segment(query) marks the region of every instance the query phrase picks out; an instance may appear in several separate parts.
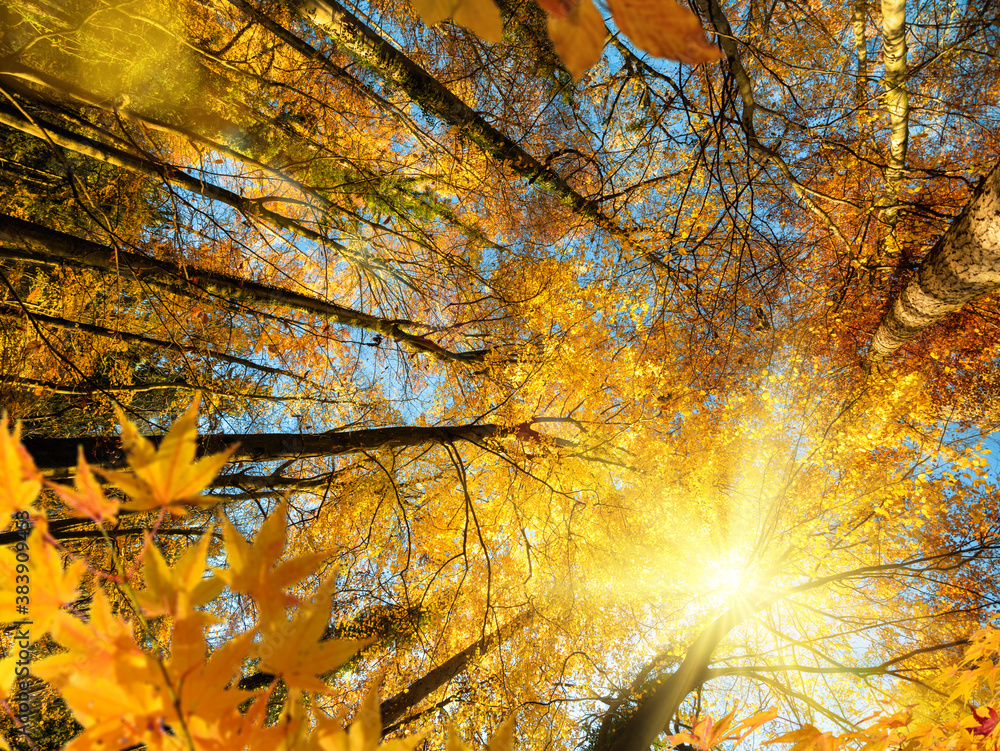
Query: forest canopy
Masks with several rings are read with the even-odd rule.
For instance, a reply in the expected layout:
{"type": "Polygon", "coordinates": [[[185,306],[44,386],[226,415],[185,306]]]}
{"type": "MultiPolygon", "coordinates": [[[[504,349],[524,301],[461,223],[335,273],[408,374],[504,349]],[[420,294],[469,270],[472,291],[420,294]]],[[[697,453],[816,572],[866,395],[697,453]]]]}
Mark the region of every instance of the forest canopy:
{"type": "Polygon", "coordinates": [[[257,749],[637,751],[659,748],[980,749],[996,747],[1000,520],[992,449],[1000,405],[1000,171],[1000,10],[988,0],[607,0],[381,0],[356,4],[337,0],[0,0],[0,471],[0,734],[10,749],[257,749]]]}

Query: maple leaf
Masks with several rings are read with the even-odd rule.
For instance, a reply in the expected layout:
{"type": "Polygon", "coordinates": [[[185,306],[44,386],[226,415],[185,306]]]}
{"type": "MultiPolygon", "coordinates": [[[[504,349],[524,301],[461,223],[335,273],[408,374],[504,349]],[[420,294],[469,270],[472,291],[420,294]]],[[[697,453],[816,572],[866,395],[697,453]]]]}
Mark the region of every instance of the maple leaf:
{"type": "Polygon", "coordinates": [[[84,456],[82,448],[79,448],[78,466],[73,489],[54,483],[46,483],[65,504],[70,515],[76,517],[88,518],[100,524],[104,522],[112,524],[116,521],[120,502],[116,499],[106,497],[84,456]]]}
{"type": "Polygon", "coordinates": [[[6,520],[15,512],[27,510],[40,491],[41,487],[40,475],[32,459],[20,441],[21,427],[20,422],[10,431],[8,418],[5,412],[0,421],[0,517],[6,520]]]}
{"type": "MultiPolygon", "coordinates": [[[[72,561],[64,568],[61,555],[57,548],[47,540],[47,521],[43,518],[37,521],[27,541],[27,549],[30,556],[30,577],[40,585],[32,587],[28,610],[36,635],[49,631],[58,638],[59,614],[63,606],[76,602],[81,579],[86,567],[82,561],[72,561]]],[[[0,580],[12,583],[23,580],[18,571],[14,551],[5,547],[0,553],[0,580]]],[[[0,603],[0,622],[15,622],[24,620],[24,615],[16,612],[14,598],[6,595],[0,603]]]]}
{"type": "Polygon", "coordinates": [[[249,594],[260,607],[262,621],[270,618],[272,613],[296,603],[296,598],[283,592],[285,588],[314,572],[317,566],[329,558],[329,553],[315,553],[303,555],[275,566],[285,549],[287,522],[287,502],[282,502],[269,516],[260,529],[251,546],[227,520],[223,520],[223,531],[229,567],[225,569],[214,569],[215,574],[234,591],[249,594]]]}
{"type": "Polygon", "coordinates": [[[317,590],[314,605],[298,610],[291,621],[283,615],[261,623],[261,642],[255,646],[253,655],[261,658],[261,668],[282,678],[290,688],[319,693],[329,693],[328,686],[316,677],[334,671],[372,640],[323,639],[329,621],[330,605],[336,579],[333,575],[317,590]]]}
{"type": "Polygon", "coordinates": [[[739,742],[759,726],[776,718],[778,714],[773,709],[757,713],[748,719],[733,725],[736,710],[731,711],[716,723],[710,715],[697,722],[689,733],[680,733],[667,737],[667,741],[675,744],[686,743],[698,749],[707,751],[723,742],[730,741],[739,742]]]}
{"type": "Polygon", "coordinates": [[[591,0],[579,0],[574,7],[562,15],[550,12],[547,22],[548,32],[556,52],[575,81],[579,82],[584,72],[596,63],[601,57],[607,32],[603,17],[591,0]]]}
{"type": "MultiPolygon", "coordinates": [[[[181,619],[191,617],[195,609],[211,601],[222,591],[225,582],[217,576],[205,577],[207,555],[212,533],[212,527],[195,544],[187,548],[172,567],[168,566],[151,539],[147,537],[144,569],[146,588],[135,593],[136,599],[148,617],[168,615],[181,619]]],[[[198,613],[197,619],[203,623],[209,618],[208,614],[198,613]]]]}
{"type": "Polygon", "coordinates": [[[609,0],[609,8],[618,27],[638,48],[656,56],[693,64],[719,59],[723,54],[707,41],[697,16],[673,0],[609,0]]]}
{"type": "Polygon", "coordinates": [[[577,4],[571,0],[538,0],[538,5],[550,16],[557,19],[565,19],[577,4]]]}
{"type": "Polygon", "coordinates": [[[253,713],[242,715],[238,708],[254,695],[231,684],[238,675],[252,648],[256,631],[249,631],[239,635],[221,646],[206,659],[208,649],[201,622],[194,618],[186,618],[176,622],[172,637],[171,658],[167,668],[177,689],[182,717],[196,748],[225,750],[245,747],[240,738],[251,732],[259,717],[253,713]]]}
{"type": "Polygon", "coordinates": [[[840,740],[831,733],[822,731],[807,723],[802,728],[782,735],[769,741],[765,741],[763,745],[770,745],[780,743],[793,743],[787,751],[837,751],[840,746],[840,740]]]}
{"type": "Polygon", "coordinates": [[[72,748],[124,747],[136,742],[152,742],[156,736],[165,734],[164,727],[175,722],[176,716],[169,686],[160,665],[135,642],[131,626],[112,612],[112,608],[102,590],[96,589],[93,593],[88,621],[59,612],[58,641],[67,651],[32,664],[32,673],[56,688],[85,730],[73,743],[72,748]]]}
{"type": "Polygon", "coordinates": [[[178,515],[185,513],[183,505],[210,502],[214,500],[200,495],[235,451],[235,445],[224,451],[196,460],[197,446],[197,411],[201,395],[196,395],[188,409],[173,425],[161,441],[158,449],[147,439],[141,435],[133,424],[119,411],[118,417],[122,427],[122,444],[126,451],[134,474],[107,470],[99,470],[107,479],[129,495],[132,500],[125,506],[132,510],[147,510],[165,508],[178,515]]]}

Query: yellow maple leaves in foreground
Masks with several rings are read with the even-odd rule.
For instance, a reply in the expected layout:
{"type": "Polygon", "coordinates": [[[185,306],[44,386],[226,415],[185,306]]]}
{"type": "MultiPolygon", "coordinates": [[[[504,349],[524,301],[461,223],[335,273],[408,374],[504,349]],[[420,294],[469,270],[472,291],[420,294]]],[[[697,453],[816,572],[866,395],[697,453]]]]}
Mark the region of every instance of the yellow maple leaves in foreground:
{"type": "MultiPolygon", "coordinates": [[[[652,55],[695,65],[721,58],[721,52],[706,39],[697,16],[674,0],[608,0],[608,5],[615,23],[623,34],[639,49],[652,55]]],[[[538,4],[547,14],[548,31],[556,52],[576,82],[600,59],[608,32],[602,15],[592,0],[538,0],[538,4]]],[[[466,27],[486,41],[499,42],[504,36],[501,15],[493,0],[412,0],[415,11],[427,24],[434,25],[450,16],[455,23],[466,27]]]]}
{"type": "MultiPolygon", "coordinates": [[[[137,747],[199,751],[276,751],[295,749],[305,751],[411,751],[421,737],[382,742],[377,686],[373,687],[351,723],[326,715],[318,698],[334,693],[321,677],[339,668],[365,645],[364,641],[326,638],[336,567],[306,602],[292,596],[285,589],[320,570],[330,556],[314,553],[284,561],[288,504],[282,503],[267,519],[251,544],[226,520],[222,530],[228,566],[212,568],[208,564],[214,533],[210,528],[170,566],[147,533],[142,553],[142,575],[126,570],[112,552],[117,574],[87,576],[87,564],[66,553],[49,533],[46,513],[35,504],[44,483],[34,464],[5,418],[0,426],[0,506],[19,521],[32,520],[27,540],[0,549],[0,620],[17,628],[17,647],[0,664],[0,701],[12,717],[29,675],[43,680],[62,697],[84,730],[65,747],[74,751],[137,747]],[[219,620],[203,608],[226,589],[252,597],[258,614],[256,626],[242,633],[210,632],[219,620]],[[274,677],[263,689],[243,690],[237,682],[248,668],[264,671],[274,677]],[[102,587],[84,583],[104,577],[125,597],[117,606],[102,587]],[[274,691],[280,678],[288,691],[274,720],[274,691]],[[152,620],[161,618],[167,629],[153,629],[152,620]]],[[[68,514],[91,518],[100,530],[122,510],[183,513],[183,506],[207,502],[201,495],[231,452],[196,459],[197,399],[156,446],[123,420],[122,440],[132,472],[97,471],[130,497],[126,503],[107,496],[82,457],[74,489],[50,484],[68,514]]],[[[508,751],[510,725],[506,725],[504,746],[495,751],[508,751]]],[[[456,740],[450,745],[457,751],[464,747],[456,740]]]]}

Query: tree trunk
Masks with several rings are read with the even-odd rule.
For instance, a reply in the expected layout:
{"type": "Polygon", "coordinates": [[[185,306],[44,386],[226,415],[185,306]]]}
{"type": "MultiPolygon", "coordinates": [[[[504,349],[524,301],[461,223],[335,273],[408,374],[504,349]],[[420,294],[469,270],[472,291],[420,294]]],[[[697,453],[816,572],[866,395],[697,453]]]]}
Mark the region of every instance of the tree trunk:
{"type": "Polygon", "coordinates": [[[7,259],[47,265],[94,269],[114,273],[127,272],[136,279],[162,286],[173,292],[191,297],[205,295],[235,302],[266,303],[308,313],[339,324],[369,330],[395,340],[412,350],[429,354],[447,362],[477,363],[483,360],[486,351],[451,352],[424,337],[407,332],[403,327],[413,322],[387,320],[357,311],[305,294],[270,286],[190,265],[114,249],[13,217],[0,214],[0,260],[7,259]]]}
{"type": "Polygon", "coordinates": [[[347,247],[291,218],[265,208],[261,201],[249,199],[170,165],[149,160],[66,130],[58,126],[37,120],[30,122],[13,109],[0,105],[0,123],[24,133],[53,143],[63,148],[99,161],[151,178],[225,204],[276,229],[284,230],[333,250],[357,264],[364,266],[372,264],[370,260],[363,258],[347,247]]]}
{"type": "Polygon", "coordinates": [[[383,701],[380,708],[382,719],[383,731],[401,719],[420,702],[464,671],[475,657],[490,651],[502,641],[509,638],[529,624],[534,616],[533,611],[525,611],[484,639],[477,640],[411,684],[403,691],[383,701]]]}
{"type": "Polygon", "coordinates": [[[867,42],[866,37],[867,15],[867,0],[853,0],[852,25],[857,65],[855,88],[855,106],[858,116],[867,108],[867,42]]]}
{"type": "MultiPolygon", "coordinates": [[[[714,621],[695,639],[678,668],[660,684],[658,688],[641,701],[637,710],[611,738],[611,745],[607,747],[607,751],[648,751],[657,738],[665,729],[685,698],[703,682],[716,647],[749,613],[749,607],[733,607],[714,621]]],[[[596,751],[606,751],[599,747],[596,751]]]]}
{"type": "MultiPolygon", "coordinates": [[[[665,266],[664,261],[653,252],[639,246],[615,220],[603,213],[595,200],[585,197],[573,188],[555,171],[526,151],[513,139],[493,127],[479,114],[425,70],[375,32],[335,0],[297,0],[295,7],[300,16],[316,25],[364,65],[373,69],[388,83],[393,84],[423,110],[455,128],[471,140],[484,152],[515,172],[556,197],[579,216],[592,222],[610,235],[619,238],[654,265],[665,266]]],[[[234,2],[239,8],[243,2],[234,2]]]]}
{"type": "Polygon", "coordinates": [[[927,327],[960,308],[972,298],[1000,287],[1000,171],[995,165],[977,188],[970,201],[929,253],[882,321],[874,336],[868,356],[873,361],[882,360],[919,334],[927,327]]]}
{"type": "Polygon", "coordinates": [[[887,208],[884,218],[893,235],[893,245],[897,245],[894,230],[898,216],[898,199],[907,153],[909,109],[906,83],[907,73],[907,61],[905,0],[882,0],[881,6],[883,21],[883,45],[885,104],[889,116],[890,134],[890,145],[885,179],[888,187],[887,208]]]}
{"type": "MultiPolygon", "coordinates": [[[[533,612],[527,611],[516,617],[484,640],[476,641],[412,683],[403,691],[381,703],[380,710],[383,732],[391,731],[390,725],[402,717],[405,712],[413,707],[436,690],[442,687],[466,669],[475,657],[490,651],[502,641],[525,627],[533,617],[533,612]]],[[[269,673],[259,672],[243,678],[239,682],[239,688],[246,690],[255,690],[265,687],[274,680],[275,675],[269,673]]],[[[323,637],[324,640],[335,638],[335,631],[329,627],[323,637]]]]}
{"type": "MultiPolygon", "coordinates": [[[[217,453],[237,443],[239,445],[230,461],[276,461],[341,455],[390,448],[443,444],[461,440],[475,443],[509,434],[517,435],[517,428],[507,428],[493,424],[432,427],[405,426],[312,434],[271,433],[267,434],[211,434],[198,437],[199,454],[217,453]]],[[[29,438],[22,441],[38,468],[49,476],[69,476],[73,474],[77,460],[77,447],[82,447],[87,461],[99,467],[122,468],[126,463],[119,436],[85,436],[76,438],[29,438]]],[[[163,436],[148,436],[152,444],[158,445],[163,436]]]]}
{"type": "MultiPolygon", "coordinates": [[[[303,379],[285,370],[268,366],[245,358],[206,348],[202,348],[192,345],[183,345],[173,341],[164,340],[119,330],[113,330],[98,325],[79,322],[29,311],[28,318],[36,323],[67,331],[78,331],[92,336],[148,346],[157,349],[201,357],[207,357],[234,364],[276,376],[283,376],[299,380],[303,379]]],[[[0,316],[18,319],[25,314],[23,310],[7,302],[0,302],[0,316]]]]}

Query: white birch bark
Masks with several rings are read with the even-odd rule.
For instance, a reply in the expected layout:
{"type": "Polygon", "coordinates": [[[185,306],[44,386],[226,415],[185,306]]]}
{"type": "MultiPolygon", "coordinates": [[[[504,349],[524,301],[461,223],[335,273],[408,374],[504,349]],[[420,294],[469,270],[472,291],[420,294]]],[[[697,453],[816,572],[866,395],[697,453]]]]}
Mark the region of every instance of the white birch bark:
{"type": "Polygon", "coordinates": [[[885,91],[884,100],[890,123],[890,143],[887,167],[885,174],[888,191],[886,202],[888,207],[884,215],[885,222],[894,230],[898,216],[898,199],[907,153],[909,109],[906,81],[907,75],[907,62],[905,0],[882,0],[884,80],[885,91]]]}

